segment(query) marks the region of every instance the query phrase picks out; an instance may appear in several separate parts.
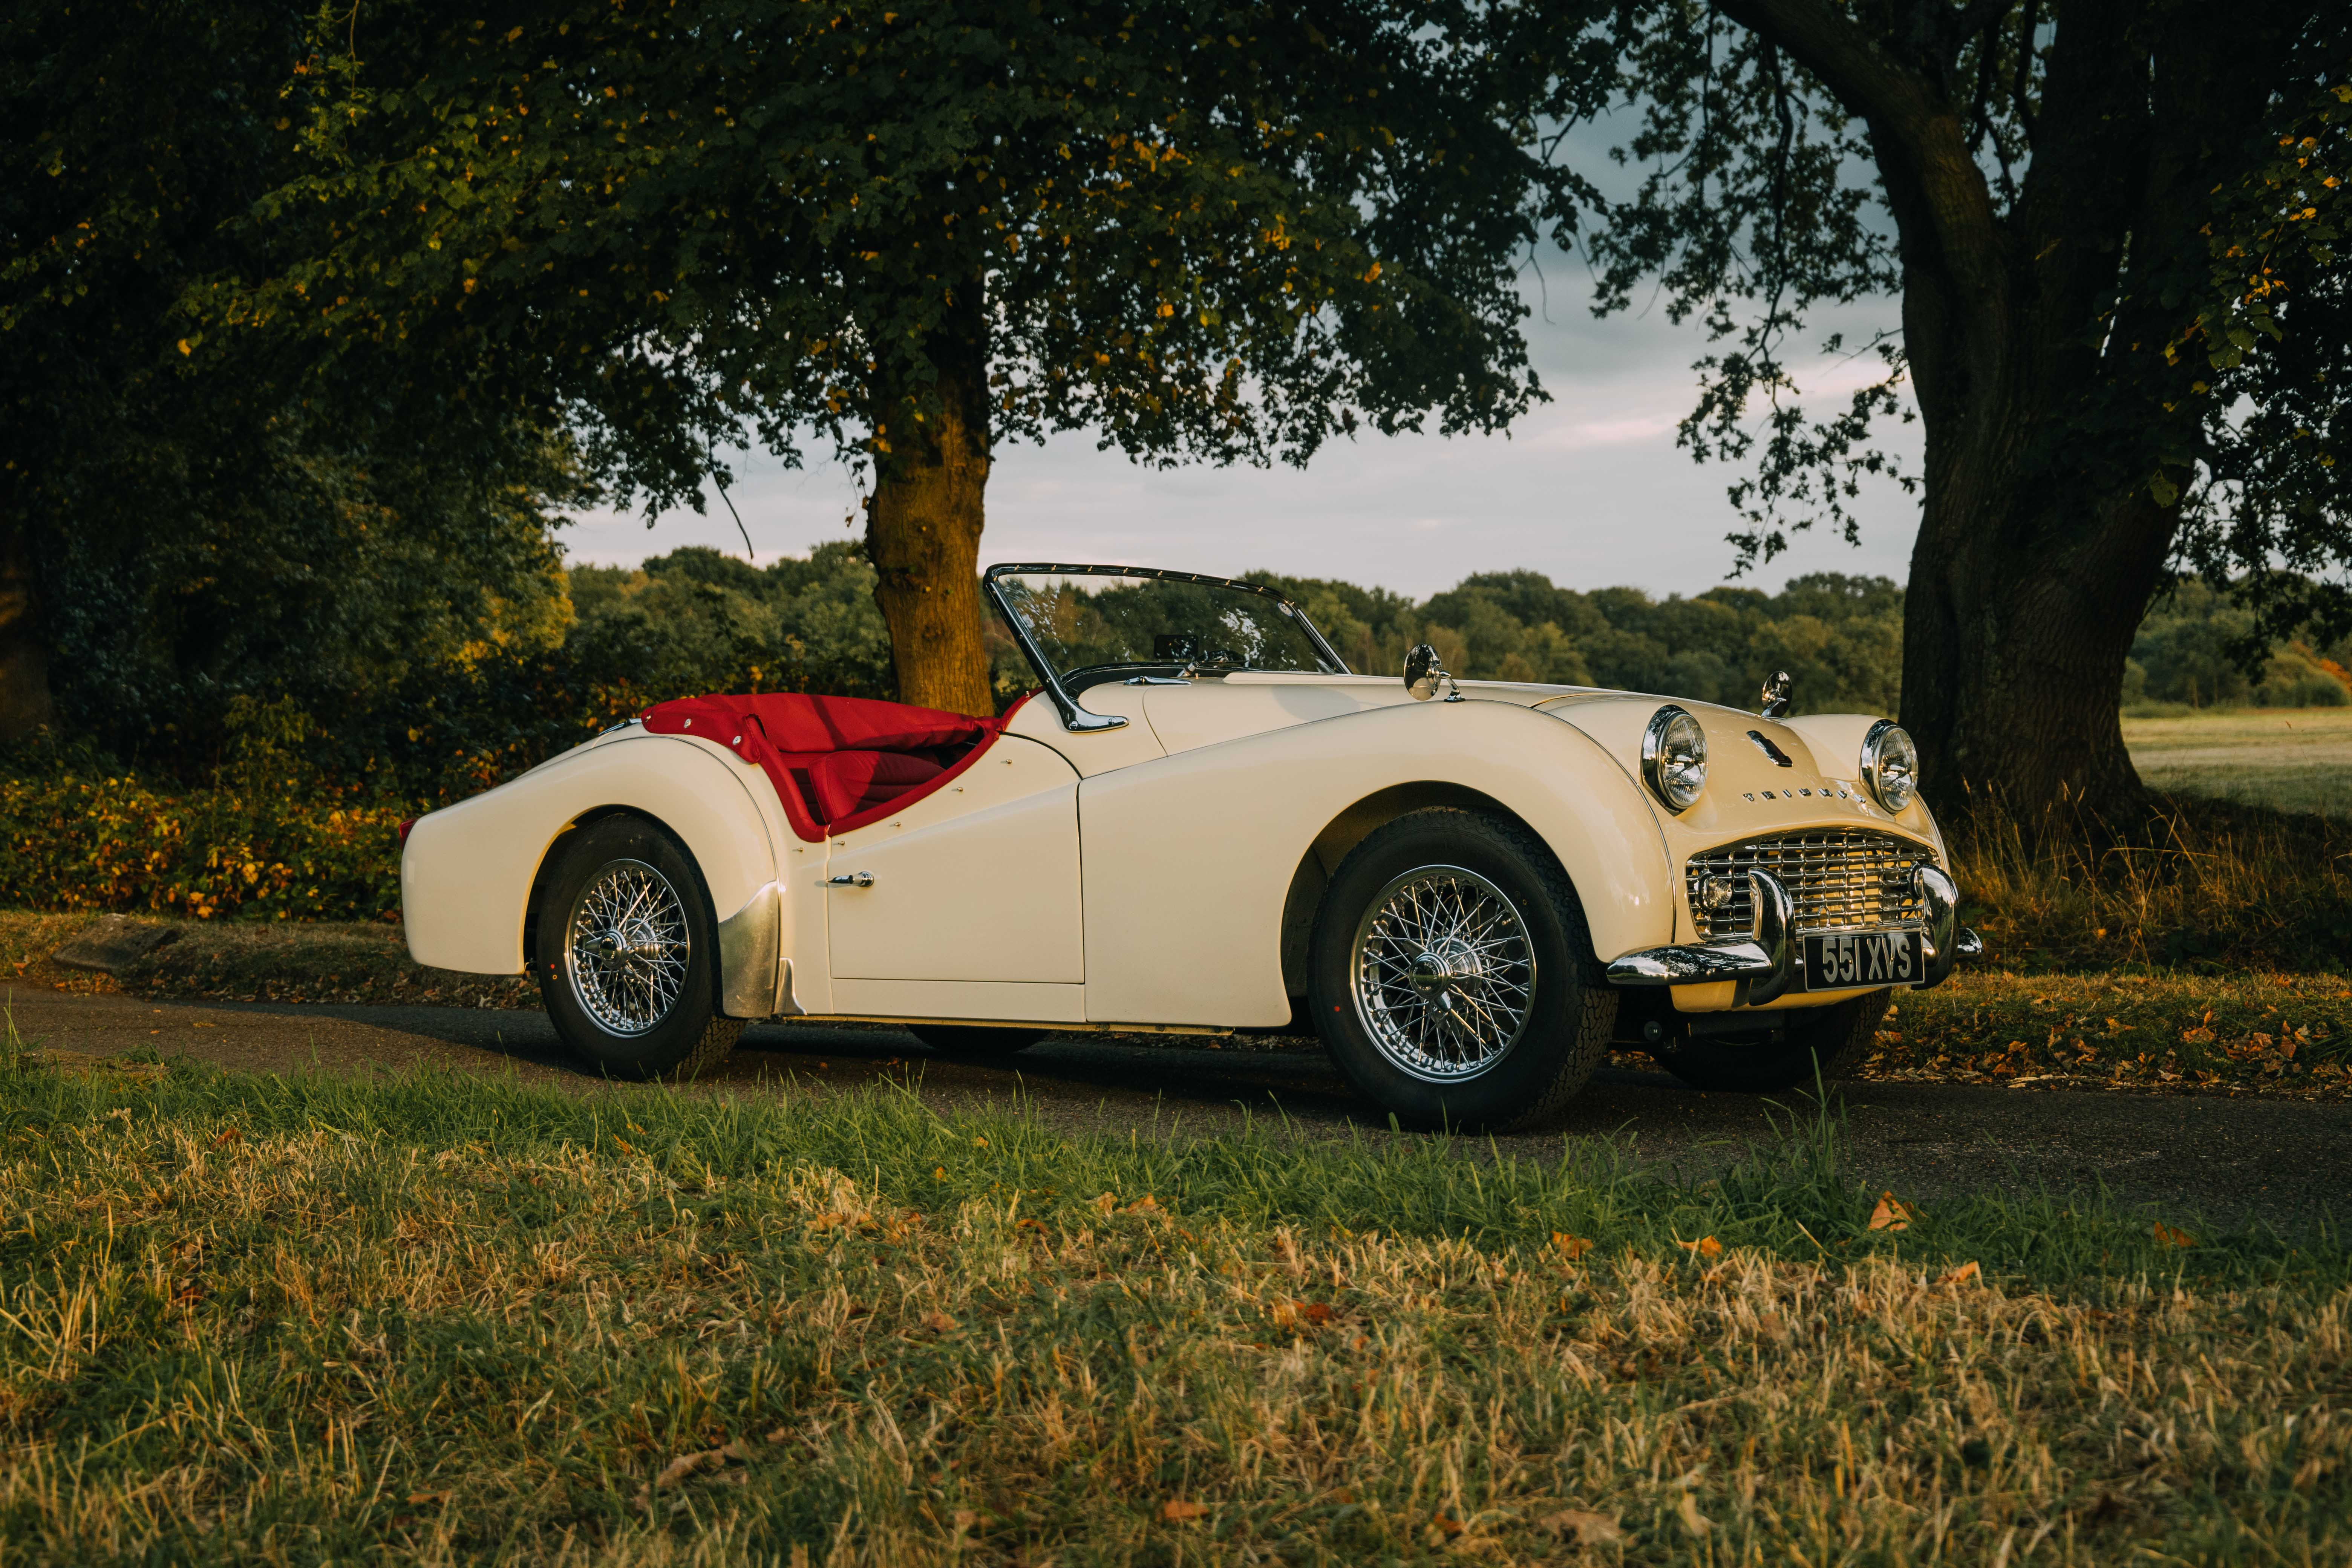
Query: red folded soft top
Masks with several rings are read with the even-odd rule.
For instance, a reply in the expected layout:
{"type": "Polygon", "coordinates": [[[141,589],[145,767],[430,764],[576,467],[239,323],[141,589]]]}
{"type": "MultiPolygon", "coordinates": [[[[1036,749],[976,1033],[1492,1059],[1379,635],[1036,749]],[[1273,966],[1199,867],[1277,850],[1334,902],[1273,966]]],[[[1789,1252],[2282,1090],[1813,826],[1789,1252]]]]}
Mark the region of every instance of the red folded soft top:
{"type": "Polygon", "coordinates": [[[992,743],[1015,710],[987,719],[868,699],[772,693],[749,695],[709,695],[658,703],[641,716],[649,733],[698,735],[727,747],[767,773],[798,837],[812,843],[863,826],[933,792],[959,774],[992,743]]]}

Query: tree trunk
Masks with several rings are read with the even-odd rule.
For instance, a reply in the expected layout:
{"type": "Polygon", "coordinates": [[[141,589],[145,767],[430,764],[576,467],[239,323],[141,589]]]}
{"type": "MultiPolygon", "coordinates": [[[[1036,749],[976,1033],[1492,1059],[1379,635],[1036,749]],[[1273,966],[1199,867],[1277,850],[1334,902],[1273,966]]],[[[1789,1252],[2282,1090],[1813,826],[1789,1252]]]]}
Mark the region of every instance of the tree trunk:
{"type": "Polygon", "coordinates": [[[42,640],[35,581],[27,541],[22,528],[0,526],[0,743],[16,743],[30,738],[53,718],[46,643],[42,640]]]}
{"type": "Polygon", "coordinates": [[[2070,803],[2121,827],[2146,795],[2121,735],[2117,700],[2128,651],[2158,580],[2172,537],[2171,519],[2144,495],[2093,503],[2072,527],[2012,492],[2007,526],[1994,525],[1970,504],[1979,486],[1954,486],[1932,493],[1913,557],[1906,619],[1903,721],[1920,745],[1923,780],[1941,813],[1958,817],[1987,805],[2029,816],[2070,803]]]}
{"type": "Polygon", "coordinates": [[[990,467],[986,342],[974,284],[971,305],[953,310],[950,331],[934,333],[927,345],[938,379],[895,398],[877,426],[877,487],[869,507],[866,547],[878,577],[875,595],[890,632],[899,699],[915,705],[981,716],[994,712],[978,588],[978,551],[984,521],[984,490],[990,467]]]}
{"type": "Polygon", "coordinates": [[[1902,718],[1920,746],[1924,783],[1940,810],[1960,815],[1990,800],[2029,817],[2069,801],[2127,831],[2147,797],[2121,737],[2118,701],[2127,653],[2169,558],[2179,515],[2150,492],[2160,463],[2185,487],[2178,455],[2197,447],[2196,359],[2150,363],[2181,327],[2164,281],[2202,268],[2204,202],[2237,167],[2305,12],[2296,0],[2250,0],[2233,11],[2231,49],[2210,47],[2209,13],[2146,0],[2074,0],[2054,8],[2027,168],[2014,202],[2000,211],[1971,140],[1968,82],[1953,80],[1962,25],[2008,24],[1997,15],[1931,2],[1870,9],[1820,0],[1723,0],[1726,13],[1790,52],[1866,125],[1899,240],[1906,343],[1925,436],[1925,501],[1906,600],[1902,718]]]}

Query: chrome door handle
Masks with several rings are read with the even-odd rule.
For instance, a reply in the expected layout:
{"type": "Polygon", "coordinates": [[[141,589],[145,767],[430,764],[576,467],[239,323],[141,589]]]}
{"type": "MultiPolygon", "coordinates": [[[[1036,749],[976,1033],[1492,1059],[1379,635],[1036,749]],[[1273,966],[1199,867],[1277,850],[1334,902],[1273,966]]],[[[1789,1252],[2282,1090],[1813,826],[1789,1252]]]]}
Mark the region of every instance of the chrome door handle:
{"type": "Polygon", "coordinates": [[[845,887],[869,888],[875,885],[876,878],[872,873],[862,871],[828,877],[825,885],[833,887],[845,887]]]}

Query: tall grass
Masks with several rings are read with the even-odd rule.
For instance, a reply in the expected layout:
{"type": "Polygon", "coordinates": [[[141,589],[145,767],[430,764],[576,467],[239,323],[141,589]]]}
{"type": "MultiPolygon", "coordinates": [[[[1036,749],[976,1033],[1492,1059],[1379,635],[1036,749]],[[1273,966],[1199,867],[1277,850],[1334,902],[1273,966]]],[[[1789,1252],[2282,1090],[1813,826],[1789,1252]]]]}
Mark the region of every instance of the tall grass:
{"type": "Polygon", "coordinates": [[[2125,967],[2238,968],[2292,973],[2343,973],[2352,963],[2352,826],[2233,803],[2158,795],[2141,830],[2121,837],[2065,805],[2025,818],[1983,801],[1953,831],[1952,846],[1969,920],[1986,939],[1994,964],[2026,971],[2101,971],[2125,967]]]}

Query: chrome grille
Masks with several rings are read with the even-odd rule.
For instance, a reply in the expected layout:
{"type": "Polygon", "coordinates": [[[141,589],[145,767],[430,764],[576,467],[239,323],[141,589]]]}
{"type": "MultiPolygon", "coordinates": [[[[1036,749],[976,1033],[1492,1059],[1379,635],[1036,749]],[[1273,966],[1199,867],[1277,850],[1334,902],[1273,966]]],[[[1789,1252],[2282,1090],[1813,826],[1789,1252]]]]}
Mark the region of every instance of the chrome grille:
{"type": "Polygon", "coordinates": [[[1753,914],[1746,871],[1761,868],[1779,879],[1792,899],[1797,927],[1809,930],[1879,928],[1920,922],[1925,915],[1912,879],[1916,866],[1935,863],[1932,851],[1909,840],[1878,832],[1825,829],[1770,836],[1720,847],[1689,858],[1685,867],[1685,894],[1702,938],[1745,936],[1752,929],[1753,914]],[[1711,911],[1701,903],[1701,889],[1708,876],[1728,875],[1734,887],[1730,901],[1711,911]]]}

